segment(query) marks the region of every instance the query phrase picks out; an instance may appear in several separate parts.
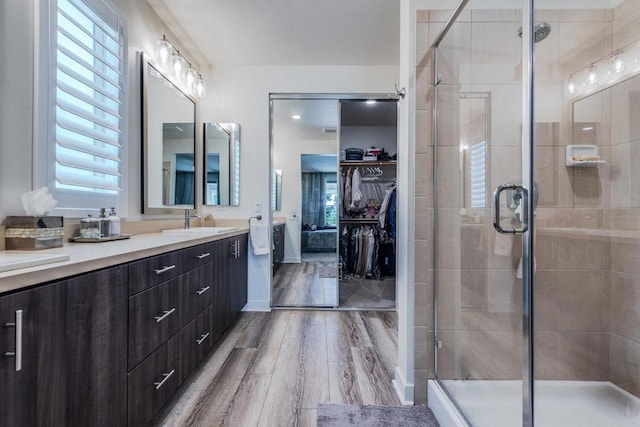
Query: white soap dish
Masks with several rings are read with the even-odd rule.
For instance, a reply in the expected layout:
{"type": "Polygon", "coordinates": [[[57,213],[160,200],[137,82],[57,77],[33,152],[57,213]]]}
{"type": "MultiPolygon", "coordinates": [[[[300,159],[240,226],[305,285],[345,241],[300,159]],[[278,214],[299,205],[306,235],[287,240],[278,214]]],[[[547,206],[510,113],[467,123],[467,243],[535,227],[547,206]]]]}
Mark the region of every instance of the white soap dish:
{"type": "Polygon", "coordinates": [[[600,159],[598,152],[598,146],[594,145],[567,145],[565,152],[565,163],[567,167],[594,167],[600,164],[606,163],[606,161],[600,159]]]}

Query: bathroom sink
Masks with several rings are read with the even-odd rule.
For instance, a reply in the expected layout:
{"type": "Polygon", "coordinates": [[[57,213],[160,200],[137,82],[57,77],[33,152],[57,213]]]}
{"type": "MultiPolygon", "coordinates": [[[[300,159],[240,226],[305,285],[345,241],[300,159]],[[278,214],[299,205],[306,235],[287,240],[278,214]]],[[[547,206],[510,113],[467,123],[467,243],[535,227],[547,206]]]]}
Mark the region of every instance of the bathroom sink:
{"type": "Polygon", "coordinates": [[[177,234],[188,235],[212,235],[225,233],[233,231],[238,230],[238,227],[194,227],[189,229],[180,228],[176,229],[171,229],[163,230],[163,233],[177,234]]]}
{"type": "Polygon", "coordinates": [[[46,264],[68,260],[71,258],[66,254],[48,254],[26,253],[0,253],[0,272],[23,268],[46,264]]]}

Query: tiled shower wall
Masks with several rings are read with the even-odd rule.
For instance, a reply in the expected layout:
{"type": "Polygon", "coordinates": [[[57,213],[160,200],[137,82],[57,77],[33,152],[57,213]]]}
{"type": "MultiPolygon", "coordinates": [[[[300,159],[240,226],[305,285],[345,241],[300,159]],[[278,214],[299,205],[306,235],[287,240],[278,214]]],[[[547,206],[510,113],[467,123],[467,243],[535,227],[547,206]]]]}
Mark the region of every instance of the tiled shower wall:
{"type": "MultiPolygon", "coordinates": [[[[541,379],[608,380],[640,396],[640,168],[640,139],[638,97],[640,85],[630,82],[579,102],[576,111],[584,110],[598,132],[582,136],[583,122],[573,124],[572,100],[564,98],[563,85],[569,74],[639,38],[640,0],[627,0],[612,10],[539,11],[536,18],[552,24],[552,34],[537,48],[536,174],[540,197],[536,217],[539,228],[536,243],[536,378],[541,379]],[[596,142],[607,164],[596,168],[568,168],[563,164],[566,144],[596,142]],[[626,230],[614,239],[589,230],[626,230]]],[[[496,83],[519,71],[512,58],[519,56],[518,40],[508,39],[519,23],[516,11],[465,11],[459,18],[460,26],[451,33],[452,40],[469,49],[456,52],[458,62],[442,64],[454,70],[455,80],[441,87],[440,107],[449,123],[440,123],[438,151],[438,221],[440,238],[437,244],[440,291],[438,314],[444,349],[439,351],[439,371],[442,378],[497,379],[518,378],[521,372],[520,280],[515,278],[520,242],[514,239],[511,257],[494,255],[495,242],[488,209],[478,222],[461,220],[459,200],[459,153],[457,145],[455,92],[466,90],[491,91],[494,106],[510,88],[496,83]],[[496,50],[471,38],[492,30],[501,44],[496,50]],[[469,70],[471,61],[476,65],[475,73],[469,70]],[[489,84],[480,87],[478,78],[489,84]]],[[[449,11],[418,11],[416,27],[416,203],[415,266],[416,294],[415,399],[418,404],[426,401],[425,380],[433,376],[433,197],[432,192],[434,144],[431,137],[432,100],[431,55],[428,48],[447,18],[449,11]]],[[[505,118],[493,117],[491,127],[493,146],[489,152],[489,165],[519,165],[519,116],[515,130],[505,118]]],[[[494,166],[488,187],[493,188],[515,172],[494,166]]]]}

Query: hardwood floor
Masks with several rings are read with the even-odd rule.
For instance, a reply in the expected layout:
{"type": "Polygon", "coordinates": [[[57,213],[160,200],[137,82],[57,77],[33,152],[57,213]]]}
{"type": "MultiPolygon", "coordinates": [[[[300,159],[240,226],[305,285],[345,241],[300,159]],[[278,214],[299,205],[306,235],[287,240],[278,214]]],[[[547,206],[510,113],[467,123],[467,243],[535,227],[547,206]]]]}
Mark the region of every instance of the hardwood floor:
{"type": "Polygon", "coordinates": [[[337,305],[337,261],[323,261],[311,260],[298,263],[282,264],[274,276],[273,281],[273,304],[280,307],[303,306],[310,306],[333,307],[337,305]]]}
{"type": "Polygon", "coordinates": [[[269,313],[248,312],[243,314],[238,322],[194,375],[189,378],[170,406],[163,411],[153,424],[163,426],[316,426],[316,406],[321,403],[385,405],[399,406],[400,404],[392,384],[397,354],[397,316],[395,312],[321,311],[299,311],[280,310],[269,313]]]}

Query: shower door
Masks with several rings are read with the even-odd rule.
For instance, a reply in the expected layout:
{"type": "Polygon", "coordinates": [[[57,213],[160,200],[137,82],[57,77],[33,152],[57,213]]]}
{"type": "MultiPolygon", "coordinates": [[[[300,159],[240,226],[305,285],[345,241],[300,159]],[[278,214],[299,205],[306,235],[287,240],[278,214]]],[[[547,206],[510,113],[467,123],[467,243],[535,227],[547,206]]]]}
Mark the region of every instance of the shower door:
{"type": "Polygon", "coordinates": [[[448,26],[433,52],[434,72],[433,88],[436,113],[434,117],[435,245],[434,276],[435,290],[436,377],[470,424],[477,426],[511,426],[526,425],[530,414],[528,354],[530,346],[526,306],[530,253],[526,250],[530,231],[528,169],[530,141],[527,123],[522,120],[529,114],[527,88],[522,75],[528,64],[519,32],[526,11],[515,9],[488,10],[473,8],[478,2],[471,1],[448,26]],[[478,397],[488,395],[496,397],[478,406],[478,397]]]}

